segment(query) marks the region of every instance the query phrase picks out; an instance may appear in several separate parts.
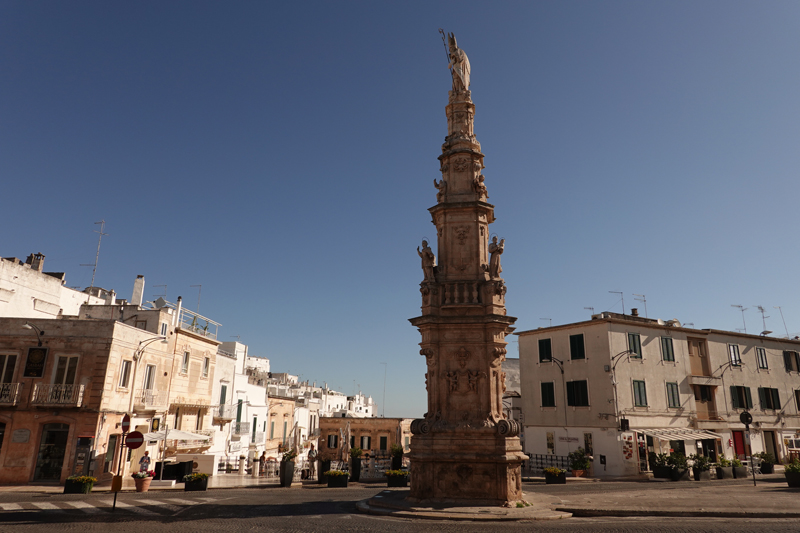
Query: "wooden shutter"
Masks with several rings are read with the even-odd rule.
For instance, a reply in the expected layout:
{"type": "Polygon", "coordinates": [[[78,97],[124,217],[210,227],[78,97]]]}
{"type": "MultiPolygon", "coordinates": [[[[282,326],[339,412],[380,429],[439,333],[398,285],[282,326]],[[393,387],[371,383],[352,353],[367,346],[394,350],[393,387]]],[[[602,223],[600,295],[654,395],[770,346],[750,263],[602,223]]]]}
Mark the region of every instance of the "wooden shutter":
{"type": "Polygon", "coordinates": [[[745,395],[745,401],[746,403],[745,408],[752,408],[753,406],[750,389],[749,387],[743,387],[745,395]]]}
{"type": "Polygon", "coordinates": [[[736,386],[732,386],[730,387],[731,397],[732,407],[734,408],[738,408],[742,407],[739,404],[737,391],[737,387],[736,386]]]}
{"type": "Polygon", "coordinates": [[[761,409],[766,409],[767,407],[767,398],[766,389],[762,387],[759,387],[758,390],[760,405],[761,409]]]}
{"type": "Polygon", "coordinates": [[[575,406],[575,382],[566,382],[567,398],[567,402],[568,406],[575,406]]]}
{"type": "Polygon", "coordinates": [[[772,390],[771,388],[772,397],[773,409],[779,409],[782,407],[781,406],[778,389],[773,388],[772,390]]]}
{"type": "Polygon", "coordinates": [[[785,368],[788,373],[792,370],[792,353],[788,351],[783,352],[785,368]]]}

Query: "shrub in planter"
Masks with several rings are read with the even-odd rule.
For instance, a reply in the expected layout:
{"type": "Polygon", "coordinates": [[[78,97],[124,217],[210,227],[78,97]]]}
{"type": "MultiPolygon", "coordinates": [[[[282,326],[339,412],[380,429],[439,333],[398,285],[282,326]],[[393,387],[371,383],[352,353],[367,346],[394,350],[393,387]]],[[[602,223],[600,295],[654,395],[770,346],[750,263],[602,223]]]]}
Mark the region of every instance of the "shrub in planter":
{"type": "Polygon", "coordinates": [[[774,473],[775,457],[771,453],[767,452],[761,452],[753,455],[761,459],[760,468],[762,474],[770,474],[774,473]]]}
{"type": "Polygon", "coordinates": [[[568,453],[568,458],[572,472],[575,477],[584,477],[591,465],[591,460],[590,456],[586,454],[583,448],[579,447],[575,451],[568,453]]]}
{"type": "Polygon", "coordinates": [[[733,479],[733,468],[729,460],[723,456],[721,456],[717,464],[716,469],[716,473],[717,479],[733,479]]]}
{"type": "Polygon", "coordinates": [[[195,473],[183,476],[184,488],[185,491],[206,491],[208,483],[208,474],[202,473],[195,473]]]}
{"type": "Polygon", "coordinates": [[[546,484],[566,484],[566,471],[559,468],[553,467],[544,468],[544,472],[546,484]]]}
{"type": "Polygon", "coordinates": [[[663,453],[656,455],[653,451],[650,454],[650,461],[653,472],[654,478],[667,479],[671,478],[671,467],[668,463],[668,455],[663,453]]]}
{"type": "Polygon", "coordinates": [[[363,449],[356,447],[350,449],[351,465],[351,473],[350,480],[354,482],[358,482],[360,478],[361,466],[361,457],[363,453],[363,449]]]}
{"type": "Polygon", "coordinates": [[[294,449],[290,449],[283,454],[279,469],[279,476],[280,486],[285,487],[291,487],[294,478],[295,460],[297,453],[294,449]]]}
{"type": "Polygon", "coordinates": [[[710,481],[710,469],[711,465],[707,457],[701,455],[693,454],[690,458],[692,461],[693,476],[695,481],[710,481]]]}
{"type": "Polygon", "coordinates": [[[318,481],[319,484],[323,484],[327,483],[327,479],[324,473],[325,472],[330,470],[331,460],[322,460],[320,466],[318,481]]]}
{"type": "Polygon", "coordinates": [[[89,494],[97,480],[95,477],[89,476],[73,476],[66,478],[64,489],[64,494],[89,494]]]}
{"type": "Polygon", "coordinates": [[[800,462],[796,459],[791,463],[785,464],[785,476],[789,487],[796,488],[800,488],[800,462]]]}
{"type": "Polygon", "coordinates": [[[348,473],[343,471],[337,470],[330,470],[323,473],[327,479],[327,484],[329,488],[342,488],[348,486],[348,473]]]}
{"type": "Polygon", "coordinates": [[[673,481],[689,481],[689,472],[687,460],[684,454],[676,452],[670,455],[667,460],[671,470],[670,478],[673,481]]]}
{"type": "Polygon", "coordinates": [[[409,472],[402,470],[387,470],[385,474],[387,478],[387,487],[408,487],[408,482],[409,472]]]}
{"type": "Polygon", "coordinates": [[[404,449],[402,445],[398,444],[392,444],[390,448],[391,460],[391,464],[392,470],[400,470],[402,467],[402,462],[404,454],[404,449]]]}
{"type": "Polygon", "coordinates": [[[134,479],[136,490],[136,492],[147,492],[152,480],[155,475],[155,471],[141,471],[135,472],[130,476],[134,479]]]}
{"type": "Polygon", "coordinates": [[[747,472],[747,468],[743,466],[741,462],[738,458],[734,458],[732,462],[733,472],[734,478],[739,479],[748,478],[747,472]]]}

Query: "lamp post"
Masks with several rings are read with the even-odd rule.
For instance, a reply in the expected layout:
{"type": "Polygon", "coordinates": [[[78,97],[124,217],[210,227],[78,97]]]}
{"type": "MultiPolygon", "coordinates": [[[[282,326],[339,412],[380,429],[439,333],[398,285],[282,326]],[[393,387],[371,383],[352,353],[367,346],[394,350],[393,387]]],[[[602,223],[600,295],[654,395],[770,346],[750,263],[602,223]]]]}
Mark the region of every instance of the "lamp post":
{"type": "Polygon", "coordinates": [[[134,367],[130,389],[129,407],[128,412],[133,412],[133,407],[135,391],[135,387],[139,361],[140,361],[146,347],[156,341],[160,341],[166,343],[167,341],[166,337],[162,336],[158,336],[153,338],[147,339],[140,341],[138,346],[133,355],[134,367]]]}
{"type": "Polygon", "coordinates": [[[22,327],[26,329],[31,329],[35,331],[37,336],[38,343],[38,347],[41,347],[43,343],[42,338],[45,334],[45,332],[35,325],[31,323],[26,321],[26,323],[22,327]]]}
{"type": "Polygon", "coordinates": [[[739,361],[739,362],[735,364],[734,361],[728,361],[716,369],[715,372],[721,369],[723,369],[720,375],[720,378],[722,382],[722,386],[723,390],[725,411],[726,417],[730,414],[728,410],[727,399],[727,395],[725,390],[724,379],[724,374],[726,370],[735,366],[739,367],[744,366],[744,362],[739,361]]]}
{"type": "Polygon", "coordinates": [[[634,353],[630,350],[625,350],[611,357],[610,362],[612,362],[611,368],[613,392],[614,392],[614,407],[615,405],[614,414],[615,418],[618,422],[617,427],[620,428],[620,418],[618,405],[618,401],[617,382],[616,378],[615,369],[618,363],[622,360],[621,356],[626,355],[630,355],[634,353]]]}

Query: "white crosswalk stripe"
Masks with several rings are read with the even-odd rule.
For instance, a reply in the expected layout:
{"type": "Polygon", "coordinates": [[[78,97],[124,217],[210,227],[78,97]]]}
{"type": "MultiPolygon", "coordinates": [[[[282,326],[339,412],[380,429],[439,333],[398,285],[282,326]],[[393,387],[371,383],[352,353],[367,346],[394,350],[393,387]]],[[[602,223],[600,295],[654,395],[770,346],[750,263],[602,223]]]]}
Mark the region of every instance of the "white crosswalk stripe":
{"type": "MultiPolygon", "coordinates": [[[[118,499],[115,507],[130,511],[136,513],[148,515],[160,515],[159,513],[133,505],[124,502],[118,499]]],[[[113,501],[108,501],[108,505],[109,507],[113,506],[113,501]]]]}
{"type": "Polygon", "coordinates": [[[87,513],[97,513],[101,510],[96,506],[80,500],[75,501],[65,502],[67,506],[68,505],[75,508],[87,513]]]}
{"type": "Polygon", "coordinates": [[[42,502],[41,502],[29,504],[40,509],[47,510],[53,510],[60,509],[59,507],[50,503],[42,502]]]}
{"type": "Polygon", "coordinates": [[[196,505],[201,503],[202,502],[189,500],[173,498],[169,498],[169,499],[164,500],[173,504],[175,504],[185,506],[191,506],[196,505]]]}
{"type": "Polygon", "coordinates": [[[137,501],[137,505],[148,506],[156,506],[175,512],[182,510],[182,507],[170,504],[162,501],[152,500],[141,500],[137,501]]]}
{"type": "Polygon", "coordinates": [[[4,510],[9,511],[21,510],[23,509],[19,504],[15,503],[0,503],[0,508],[4,510]]]}

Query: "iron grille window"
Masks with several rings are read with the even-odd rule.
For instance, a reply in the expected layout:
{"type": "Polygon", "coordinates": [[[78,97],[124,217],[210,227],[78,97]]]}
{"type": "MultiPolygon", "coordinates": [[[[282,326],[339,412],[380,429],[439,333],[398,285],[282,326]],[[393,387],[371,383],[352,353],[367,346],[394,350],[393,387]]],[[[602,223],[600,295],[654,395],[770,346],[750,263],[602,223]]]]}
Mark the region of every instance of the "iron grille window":
{"type": "Polygon", "coordinates": [[[750,389],[749,387],[739,386],[731,386],[731,399],[733,408],[752,408],[753,406],[750,389]]]}
{"type": "Polygon", "coordinates": [[[646,388],[645,381],[637,380],[633,380],[634,400],[634,405],[640,407],[649,405],[647,403],[646,388]]]}
{"type": "Polygon", "coordinates": [[[779,393],[778,389],[772,388],[759,388],[758,390],[761,409],[774,409],[772,410],[780,409],[781,405],[779,397],[779,393]]]}
{"type": "Polygon", "coordinates": [[[541,382],[541,407],[556,407],[555,399],[554,382],[541,382]]]}
{"type": "Polygon", "coordinates": [[[587,380],[581,380],[579,381],[574,381],[566,382],[567,396],[567,402],[568,406],[587,406],[589,405],[587,380]]]}
{"type": "Polygon", "coordinates": [[[661,337],[662,357],[663,361],[675,362],[674,354],[673,339],[670,337],[661,337]]]}
{"type": "Polygon", "coordinates": [[[730,363],[734,366],[741,366],[741,360],[738,345],[730,344],[729,343],[728,347],[730,363]]]}
{"type": "Polygon", "coordinates": [[[673,408],[678,408],[681,406],[679,392],[679,388],[677,383],[671,382],[673,383],[667,383],[666,386],[668,402],[668,407],[673,408]]]}
{"type": "Polygon", "coordinates": [[[757,365],[759,369],[768,369],[768,365],[765,348],[757,347],[756,350],[757,365]]]}
{"type": "Polygon", "coordinates": [[[628,347],[630,352],[632,352],[630,358],[642,358],[642,353],[640,335],[637,333],[628,333],[628,347]]]}
{"type": "Polygon", "coordinates": [[[578,334],[576,335],[571,335],[569,339],[570,341],[570,355],[572,360],[581,359],[585,359],[585,354],[584,341],[583,334],[578,334]]]}
{"type": "Polygon", "coordinates": [[[538,339],[539,357],[539,362],[552,362],[552,350],[551,339],[538,339]]]}

